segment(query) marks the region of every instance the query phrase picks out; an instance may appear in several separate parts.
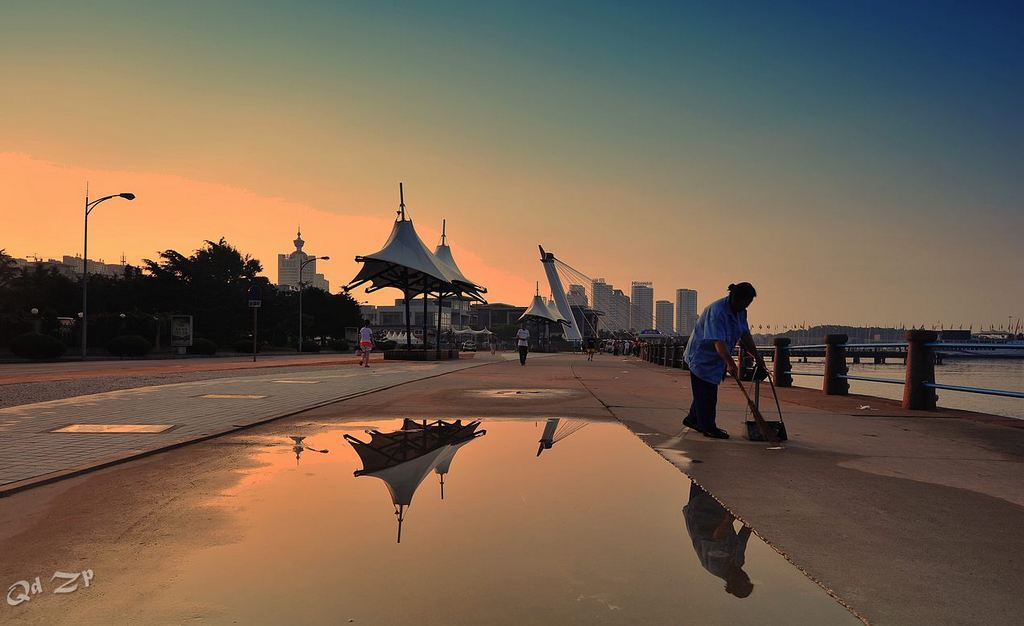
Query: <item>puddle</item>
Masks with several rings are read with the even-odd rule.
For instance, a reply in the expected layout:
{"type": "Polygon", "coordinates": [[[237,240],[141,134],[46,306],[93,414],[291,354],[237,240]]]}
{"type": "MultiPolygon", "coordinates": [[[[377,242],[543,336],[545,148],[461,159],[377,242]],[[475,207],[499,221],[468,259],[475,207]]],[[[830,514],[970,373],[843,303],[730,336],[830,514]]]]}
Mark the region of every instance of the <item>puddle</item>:
{"type": "MultiPolygon", "coordinates": [[[[861,623],[744,527],[713,499],[619,424],[561,418],[522,420],[373,421],[362,418],[350,425],[293,425],[294,433],[237,437],[258,446],[210,446],[224,463],[217,480],[233,476],[227,486],[206,478],[190,494],[158,493],[167,487],[150,482],[129,486],[168,501],[146,515],[167,516],[156,531],[132,548],[132,557],[102,567],[101,546],[87,542],[76,549],[96,574],[91,587],[66,596],[48,596],[19,607],[0,606],[0,623],[20,614],[43,623],[177,623],[197,621],[251,624],[672,624],[861,623]],[[170,524],[168,510],[202,522],[197,525],[170,524]]],[[[88,520],[88,509],[66,512],[70,519],[88,520]]],[[[142,513],[119,511],[128,521],[142,513]]],[[[39,555],[39,562],[49,564],[53,555],[39,555]]]]}
{"type": "Polygon", "coordinates": [[[493,399],[498,398],[527,399],[548,399],[562,397],[568,397],[579,395],[578,391],[570,389],[544,388],[535,388],[533,389],[507,389],[475,390],[467,392],[471,396],[493,399]]]}

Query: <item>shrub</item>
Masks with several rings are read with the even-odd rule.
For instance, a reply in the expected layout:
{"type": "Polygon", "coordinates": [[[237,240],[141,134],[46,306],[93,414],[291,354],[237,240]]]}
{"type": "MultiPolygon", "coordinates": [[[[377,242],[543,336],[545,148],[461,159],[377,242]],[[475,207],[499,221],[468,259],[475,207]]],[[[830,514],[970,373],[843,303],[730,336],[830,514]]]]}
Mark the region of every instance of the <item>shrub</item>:
{"type": "Polygon", "coordinates": [[[310,352],[317,353],[321,351],[321,347],[319,343],[312,341],[303,341],[301,345],[302,352],[310,352]]]}
{"type": "Polygon", "coordinates": [[[16,355],[24,358],[39,359],[52,359],[61,356],[66,350],[64,344],[55,338],[44,334],[30,332],[17,335],[11,340],[10,349],[16,355]]]}
{"type": "Polygon", "coordinates": [[[192,346],[188,348],[188,353],[196,355],[212,355],[216,353],[218,348],[217,344],[208,339],[202,338],[194,338],[192,346]]]}
{"type": "Polygon", "coordinates": [[[122,357],[134,357],[143,356],[149,352],[152,348],[151,343],[145,337],[138,335],[122,335],[116,337],[109,341],[106,347],[111,354],[122,357]]]}
{"type": "Polygon", "coordinates": [[[328,344],[330,349],[339,352],[347,352],[353,349],[350,345],[348,341],[344,339],[331,339],[328,344]]]}
{"type": "MultiPolygon", "coordinates": [[[[253,341],[250,339],[240,339],[233,344],[234,351],[246,354],[253,354],[253,341]]],[[[257,351],[259,351],[259,346],[257,346],[257,351]]]]}
{"type": "Polygon", "coordinates": [[[398,345],[397,341],[391,340],[385,340],[380,342],[375,343],[375,349],[385,351],[389,351],[397,349],[398,345]]]}

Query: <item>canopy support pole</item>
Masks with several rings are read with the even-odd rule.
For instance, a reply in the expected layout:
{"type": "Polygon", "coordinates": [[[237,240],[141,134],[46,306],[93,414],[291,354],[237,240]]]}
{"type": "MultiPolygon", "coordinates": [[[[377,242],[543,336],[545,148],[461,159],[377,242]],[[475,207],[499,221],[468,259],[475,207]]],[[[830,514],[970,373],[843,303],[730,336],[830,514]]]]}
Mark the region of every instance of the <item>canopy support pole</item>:
{"type": "Polygon", "coordinates": [[[427,338],[428,322],[428,308],[429,292],[428,290],[429,282],[424,278],[424,288],[423,297],[424,301],[423,310],[423,349],[426,350],[428,346],[427,338]]]}
{"type": "Polygon", "coordinates": [[[410,290],[408,270],[405,270],[404,275],[405,279],[404,286],[404,297],[407,338],[406,345],[407,350],[412,350],[411,337],[411,315],[409,298],[410,300],[410,290]]]}
{"type": "Polygon", "coordinates": [[[442,330],[441,315],[443,298],[441,290],[438,294],[438,306],[437,329],[436,345],[438,358],[440,358],[441,342],[442,330]]]}

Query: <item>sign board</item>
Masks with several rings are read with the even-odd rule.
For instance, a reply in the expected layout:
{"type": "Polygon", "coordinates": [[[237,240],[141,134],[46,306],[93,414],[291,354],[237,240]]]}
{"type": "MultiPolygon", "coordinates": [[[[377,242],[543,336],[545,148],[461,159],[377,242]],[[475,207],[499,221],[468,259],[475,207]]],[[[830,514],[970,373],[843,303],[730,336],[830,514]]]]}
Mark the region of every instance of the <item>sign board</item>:
{"type": "Polygon", "coordinates": [[[251,286],[248,292],[248,304],[249,308],[260,308],[262,303],[262,296],[260,288],[257,286],[251,286]]]}
{"type": "Polygon", "coordinates": [[[193,345],[193,317],[189,315],[172,315],[170,319],[170,345],[173,347],[189,347],[193,345]]]}

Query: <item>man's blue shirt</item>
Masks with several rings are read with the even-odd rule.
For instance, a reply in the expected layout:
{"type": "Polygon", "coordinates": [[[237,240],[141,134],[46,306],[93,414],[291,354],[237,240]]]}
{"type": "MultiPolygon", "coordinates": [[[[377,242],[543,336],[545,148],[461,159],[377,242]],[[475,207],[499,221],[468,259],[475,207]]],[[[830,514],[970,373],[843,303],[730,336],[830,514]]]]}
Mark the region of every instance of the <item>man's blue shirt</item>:
{"type": "Polygon", "coordinates": [[[746,311],[735,313],[730,309],[728,297],[724,297],[709,304],[700,315],[689,338],[684,355],[684,359],[692,374],[709,383],[720,384],[725,372],[725,365],[714,346],[714,341],[722,341],[731,352],[743,334],[749,332],[746,311]]]}

